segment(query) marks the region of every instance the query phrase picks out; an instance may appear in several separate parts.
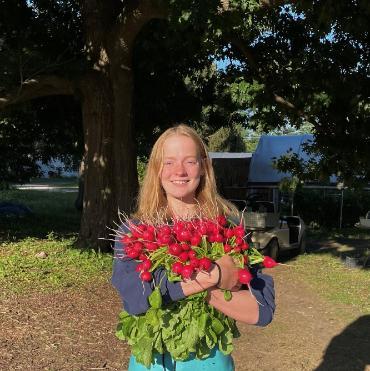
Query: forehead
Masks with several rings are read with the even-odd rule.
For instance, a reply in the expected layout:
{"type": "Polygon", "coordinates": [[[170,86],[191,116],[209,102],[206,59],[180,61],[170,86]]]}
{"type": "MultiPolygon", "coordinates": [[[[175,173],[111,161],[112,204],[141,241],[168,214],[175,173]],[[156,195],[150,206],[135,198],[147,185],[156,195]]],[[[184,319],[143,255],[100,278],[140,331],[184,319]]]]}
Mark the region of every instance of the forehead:
{"type": "Polygon", "coordinates": [[[194,140],[190,137],[183,135],[172,135],[166,139],[163,144],[163,157],[181,157],[192,156],[197,157],[199,153],[197,146],[194,140]]]}

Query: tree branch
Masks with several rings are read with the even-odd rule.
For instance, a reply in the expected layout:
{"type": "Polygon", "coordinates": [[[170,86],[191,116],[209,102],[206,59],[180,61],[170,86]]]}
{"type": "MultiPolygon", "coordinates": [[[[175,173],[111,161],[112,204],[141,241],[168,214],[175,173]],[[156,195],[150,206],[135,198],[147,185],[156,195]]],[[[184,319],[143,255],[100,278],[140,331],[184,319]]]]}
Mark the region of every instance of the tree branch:
{"type": "MultiPolygon", "coordinates": [[[[124,42],[128,50],[130,50],[138,34],[149,21],[153,19],[167,19],[167,9],[158,5],[153,0],[143,0],[139,2],[132,1],[125,11],[113,32],[117,34],[116,39],[124,42]]],[[[120,52],[122,52],[121,45],[119,45],[120,52]]]]}
{"type": "MultiPolygon", "coordinates": [[[[254,56],[252,49],[247,46],[244,41],[235,37],[229,37],[228,39],[231,43],[233,45],[238,49],[248,62],[251,68],[262,81],[266,84],[265,80],[262,75],[254,56]]],[[[297,109],[295,105],[279,95],[273,92],[273,98],[276,103],[283,107],[294,111],[300,116],[306,117],[303,111],[297,109]]],[[[269,85],[265,87],[269,90],[269,85]]]]}
{"type": "Polygon", "coordinates": [[[20,103],[37,98],[46,96],[57,95],[74,95],[74,84],[69,80],[60,77],[58,76],[51,75],[47,76],[42,76],[30,79],[25,80],[22,84],[16,91],[0,96],[0,110],[7,106],[20,103]]]}

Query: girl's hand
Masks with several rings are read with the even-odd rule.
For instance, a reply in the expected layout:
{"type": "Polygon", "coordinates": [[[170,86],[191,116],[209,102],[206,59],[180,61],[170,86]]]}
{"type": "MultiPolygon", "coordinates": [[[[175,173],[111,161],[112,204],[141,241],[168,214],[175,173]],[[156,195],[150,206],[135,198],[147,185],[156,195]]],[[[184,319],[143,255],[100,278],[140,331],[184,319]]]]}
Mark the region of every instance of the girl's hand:
{"type": "Polygon", "coordinates": [[[242,283],[238,282],[230,291],[232,292],[236,292],[240,290],[242,286],[242,283]]]}
{"type": "Polygon", "coordinates": [[[224,256],[217,260],[216,262],[220,268],[221,277],[220,277],[219,281],[218,288],[229,290],[230,290],[235,287],[238,283],[238,269],[235,264],[234,261],[231,256],[227,255],[224,255],[224,256]]]}

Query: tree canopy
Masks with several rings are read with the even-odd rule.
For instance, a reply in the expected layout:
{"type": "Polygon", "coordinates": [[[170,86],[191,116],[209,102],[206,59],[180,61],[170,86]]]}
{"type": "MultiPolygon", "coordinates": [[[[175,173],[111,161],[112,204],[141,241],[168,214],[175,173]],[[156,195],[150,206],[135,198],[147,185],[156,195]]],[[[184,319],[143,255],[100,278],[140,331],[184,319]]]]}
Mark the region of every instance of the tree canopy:
{"type": "Polygon", "coordinates": [[[156,134],[176,121],[185,121],[210,135],[209,126],[216,128],[241,123],[250,128],[261,128],[265,131],[290,124],[299,127],[307,123],[312,124],[315,143],[311,150],[321,156],[315,171],[337,174],[346,180],[370,177],[370,158],[367,153],[370,135],[369,116],[369,25],[370,5],[364,0],[337,1],[219,0],[190,1],[178,0],[85,0],[52,1],[0,0],[0,66],[0,109],[4,110],[27,101],[49,96],[71,95],[80,102],[84,136],[85,190],[80,240],[95,245],[101,236],[107,236],[106,227],[115,219],[118,206],[127,213],[133,208],[137,187],[136,153],[147,154],[156,134]],[[217,61],[228,61],[222,70],[215,68],[217,61]]]}

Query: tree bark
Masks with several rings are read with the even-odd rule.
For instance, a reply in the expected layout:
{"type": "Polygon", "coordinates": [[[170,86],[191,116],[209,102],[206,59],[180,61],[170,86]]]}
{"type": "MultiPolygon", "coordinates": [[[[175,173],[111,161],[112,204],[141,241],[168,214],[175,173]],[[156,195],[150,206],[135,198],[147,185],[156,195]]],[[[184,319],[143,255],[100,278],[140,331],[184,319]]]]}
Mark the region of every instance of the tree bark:
{"type": "Polygon", "coordinates": [[[113,163],[114,159],[114,132],[113,115],[114,111],[112,93],[110,82],[104,74],[97,72],[92,72],[81,81],[82,101],[82,113],[84,129],[85,152],[86,164],[85,162],[83,209],[78,244],[82,247],[91,247],[102,250],[107,250],[109,244],[107,240],[109,235],[108,229],[115,218],[116,204],[115,175],[113,163]]]}

